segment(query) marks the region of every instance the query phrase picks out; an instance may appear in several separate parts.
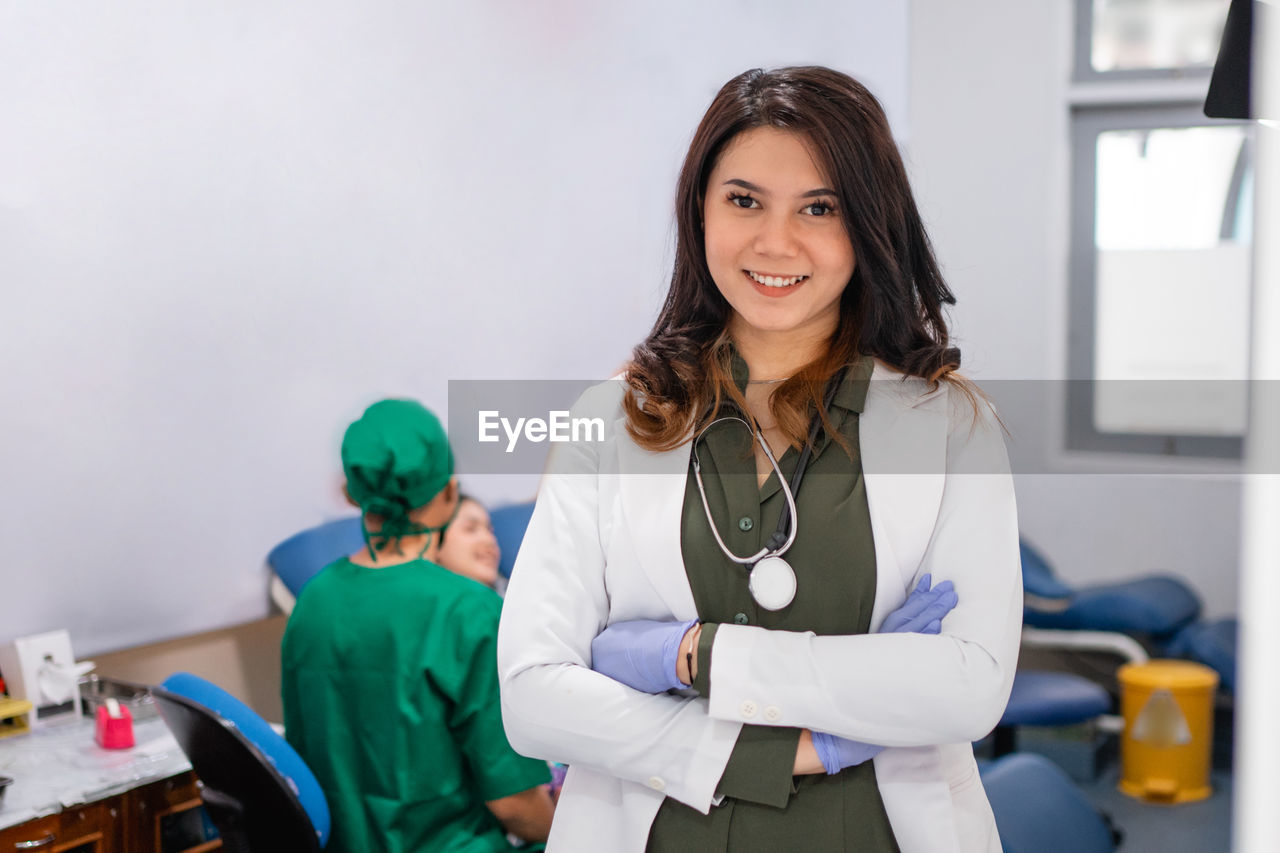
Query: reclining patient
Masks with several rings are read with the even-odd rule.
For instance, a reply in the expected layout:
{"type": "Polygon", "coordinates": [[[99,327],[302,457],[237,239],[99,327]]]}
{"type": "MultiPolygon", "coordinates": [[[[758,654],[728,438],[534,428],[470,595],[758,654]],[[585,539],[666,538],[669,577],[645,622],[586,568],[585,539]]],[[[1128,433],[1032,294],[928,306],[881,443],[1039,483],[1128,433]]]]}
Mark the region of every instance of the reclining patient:
{"type": "Polygon", "coordinates": [[[440,536],[457,512],[459,497],[448,440],[438,419],[420,404],[406,400],[385,400],[372,405],[345,433],[341,452],[348,496],[361,508],[367,547],[326,567],[302,590],[282,641],[282,686],[286,736],[312,769],[325,792],[333,817],[330,853],[400,853],[404,851],[510,851],[509,834],[536,844],[523,849],[540,849],[548,834],[553,810],[546,763],[517,755],[509,746],[502,726],[495,659],[500,600],[492,590],[435,564],[440,536]]]}
{"type": "Polygon", "coordinates": [[[438,554],[439,565],[492,588],[500,594],[504,593],[506,580],[499,573],[501,552],[490,515],[485,506],[477,498],[461,494],[456,516],[442,536],[438,554]]]}

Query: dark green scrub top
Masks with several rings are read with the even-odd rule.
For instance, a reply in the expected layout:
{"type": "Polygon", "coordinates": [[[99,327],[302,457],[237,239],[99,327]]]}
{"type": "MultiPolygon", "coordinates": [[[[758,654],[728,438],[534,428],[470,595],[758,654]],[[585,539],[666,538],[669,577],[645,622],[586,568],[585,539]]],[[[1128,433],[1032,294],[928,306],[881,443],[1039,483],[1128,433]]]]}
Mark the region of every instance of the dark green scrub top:
{"type": "MultiPolygon", "coordinates": [[[[826,434],[820,434],[796,499],[799,519],[798,536],[785,557],[798,575],[795,601],[779,612],[758,607],[747,588],[747,568],[726,558],[712,536],[691,467],[686,486],[681,533],[682,555],[703,629],[699,646],[698,677],[693,686],[707,697],[713,689],[710,653],[717,623],[733,623],[827,635],[867,633],[876,591],[875,552],[859,452],[859,414],[863,409],[874,362],[864,357],[849,367],[827,414],[852,451],[852,457],[826,434]]],[[[647,850],[651,853],[681,853],[694,850],[774,853],[781,850],[881,853],[898,850],[869,761],[836,774],[792,776],[799,729],[745,724],[717,789],[726,798],[707,815],[667,797],[652,826],[647,850]]],[[[758,489],[752,435],[745,425],[730,421],[711,428],[698,447],[710,510],[726,546],[740,557],[756,553],[775,531],[785,499],[775,473],[758,489]]],[[[777,461],[789,483],[799,452],[791,448],[777,461]]],[[[740,389],[746,388],[747,365],[735,353],[732,374],[740,389]]],[[[730,404],[720,414],[738,414],[730,404]]]]}
{"type": "Polygon", "coordinates": [[[286,736],[318,778],[332,814],[332,834],[325,853],[405,853],[423,851],[486,853],[511,850],[501,826],[484,804],[550,781],[546,763],[517,755],[506,740],[500,713],[495,644],[502,600],[489,588],[423,560],[379,568],[361,567],[344,558],[326,567],[304,588],[289,619],[283,641],[282,686],[286,736]]]}

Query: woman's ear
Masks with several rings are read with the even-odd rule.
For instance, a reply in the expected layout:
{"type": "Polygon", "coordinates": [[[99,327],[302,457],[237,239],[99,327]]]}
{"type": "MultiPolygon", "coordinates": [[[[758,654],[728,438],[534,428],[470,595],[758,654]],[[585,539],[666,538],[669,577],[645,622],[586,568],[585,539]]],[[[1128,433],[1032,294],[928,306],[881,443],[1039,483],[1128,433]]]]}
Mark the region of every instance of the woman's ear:
{"type": "Polygon", "coordinates": [[[346,501],[352,506],[360,510],[360,505],[352,498],[348,489],[347,482],[344,480],[341,486],[341,491],[346,501]]]}

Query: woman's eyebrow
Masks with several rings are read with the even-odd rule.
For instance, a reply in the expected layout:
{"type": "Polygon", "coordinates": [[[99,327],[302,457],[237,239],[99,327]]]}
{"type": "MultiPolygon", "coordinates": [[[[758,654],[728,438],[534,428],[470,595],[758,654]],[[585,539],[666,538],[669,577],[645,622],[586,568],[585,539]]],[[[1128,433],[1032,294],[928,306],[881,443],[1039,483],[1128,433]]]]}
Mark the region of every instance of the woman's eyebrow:
{"type": "Polygon", "coordinates": [[[763,188],[750,182],[740,179],[729,179],[724,182],[724,185],[729,186],[729,185],[741,187],[755,193],[762,194],[769,194],[763,188]]]}
{"type": "MultiPolygon", "coordinates": [[[[763,188],[748,181],[740,179],[730,179],[723,182],[726,186],[730,185],[740,187],[752,192],[763,195],[769,195],[768,191],[763,188]]],[[[798,198],[810,198],[824,196],[835,196],[836,192],[831,189],[823,187],[823,188],[814,189],[801,194],[798,198]]]]}

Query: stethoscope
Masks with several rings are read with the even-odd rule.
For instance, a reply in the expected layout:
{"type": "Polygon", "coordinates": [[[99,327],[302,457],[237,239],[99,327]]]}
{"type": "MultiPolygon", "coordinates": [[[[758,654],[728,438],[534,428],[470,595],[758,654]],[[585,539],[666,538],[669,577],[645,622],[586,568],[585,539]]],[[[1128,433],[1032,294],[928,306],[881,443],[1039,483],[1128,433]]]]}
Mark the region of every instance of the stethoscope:
{"type": "MultiPolygon", "coordinates": [[[[738,564],[749,567],[748,588],[757,604],[767,610],[776,611],[786,607],[794,600],[797,584],[796,572],[782,556],[794,543],[799,528],[795,496],[799,489],[821,425],[821,420],[816,415],[789,484],[784,477],[779,465],[761,431],[742,418],[735,416],[725,416],[712,421],[702,428],[695,437],[692,447],[693,470],[708,524],[718,545],[727,558],[738,564]],[[776,529],[760,551],[748,557],[737,556],[727,547],[718,531],[710,509],[701,474],[701,465],[697,450],[699,441],[715,425],[726,421],[735,421],[747,426],[761,446],[777,476],[786,501],[776,529]]],[[[842,370],[833,379],[824,396],[824,410],[829,409],[843,374],[842,370]]]]}

